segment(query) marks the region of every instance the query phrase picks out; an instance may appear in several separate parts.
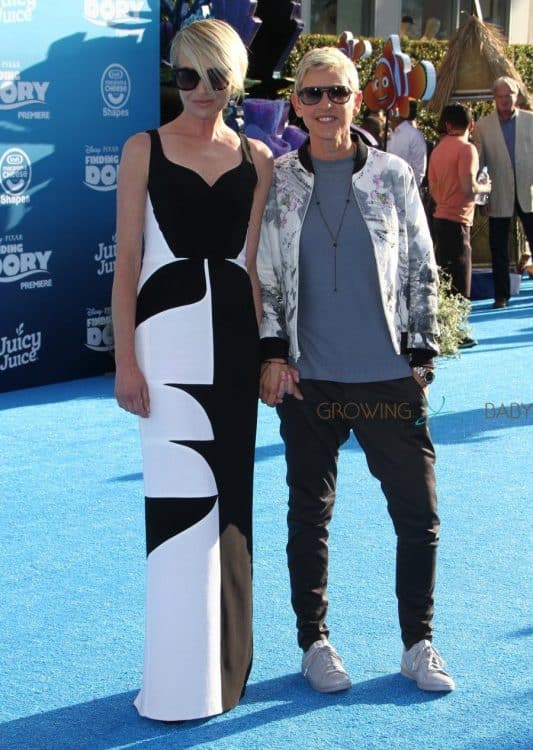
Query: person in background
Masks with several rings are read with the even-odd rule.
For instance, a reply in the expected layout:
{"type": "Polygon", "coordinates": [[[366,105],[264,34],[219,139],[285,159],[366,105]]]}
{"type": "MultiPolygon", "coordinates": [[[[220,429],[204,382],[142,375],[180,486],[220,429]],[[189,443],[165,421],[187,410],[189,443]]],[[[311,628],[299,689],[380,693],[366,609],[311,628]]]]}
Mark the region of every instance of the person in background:
{"type": "Polygon", "coordinates": [[[415,100],[411,100],[409,104],[409,115],[405,118],[392,116],[391,121],[393,130],[387,145],[387,151],[404,159],[412,168],[415,175],[416,184],[419,189],[426,173],[427,161],[427,147],[423,134],[416,126],[417,105],[415,100]]]}
{"type": "MultiPolygon", "coordinates": [[[[472,117],[470,111],[461,104],[450,104],[445,107],[441,114],[438,130],[445,133],[432,151],[428,169],[428,179],[430,193],[435,202],[435,207],[432,227],[436,246],[437,262],[451,277],[452,289],[466,298],[470,298],[472,262],[472,254],[470,240],[470,229],[473,223],[476,193],[490,193],[491,183],[479,184],[476,178],[479,171],[479,164],[477,150],[469,141],[469,136],[472,126],[472,117]]],[[[476,345],[475,340],[465,335],[460,344],[460,348],[468,348],[476,345]]]]}
{"type": "Polygon", "coordinates": [[[403,15],[401,19],[400,30],[400,36],[406,36],[412,39],[414,30],[414,20],[412,16],[408,15],[403,15]]]}
{"type": "Polygon", "coordinates": [[[359,125],[352,125],[352,130],[360,134],[367,144],[379,149],[384,150],[385,120],[376,114],[369,114],[364,117],[359,125]]]}
{"type": "Polygon", "coordinates": [[[183,109],[179,116],[155,130],[134,135],[125,144],[121,160],[118,195],[118,248],[112,297],[116,366],[115,392],[120,407],[140,417],[144,478],[147,561],[147,588],[143,687],[133,702],[141,716],[166,722],[204,718],[232,709],[243,695],[252,663],[252,571],[251,546],[252,487],[259,378],[258,291],[256,255],[261,220],[272,172],[272,156],[265,145],[238,135],[224,123],[223,113],[231,96],[242,93],[247,66],[247,51],[235,30],[224,21],[208,19],[182,28],[172,42],[171,59],[183,109]]]}
{"type": "Polygon", "coordinates": [[[426,21],[423,34],[420,38],[420,41],[430,41],[435,39],[439,33],[441,26],[441,22],[439,18],[433,17],[429,17],[426,21]]]}
{"type": "Polygon", "coordinates": [[[450,691],[455,686],[431,640],[439,524],[434,471],[435,455],[426,420],[426,388],[434,378],[433,357],[438,353],[437,296],[438,275],[425,214],[412,171],[402,159],[367,146],[349,127],[362,102],[356,67],[339,49],[322,47],[305,53],[298,66],[292,102],[297,115],[303,119],[310,135],[307,144],[275,161],[273,181],[263,219],[258,257],[258,272],[263,294],[261,398],[266,404],[277,407],[285,449],[289,495],[287,555],[299,645],[303,651],[302,673],[312,688],[323,693],[348,689],[352,683],[330,639],[326,623],[328,566],[328,526],[333,514],[339,448],[353,431],[365,453],[370,471],[381,483],[397,536],[396,592],[403,645],[401,672],[425,691],[450,691]],[[375,417],[357,419],[352,407],[359,405],[375,417]],[[402,403],[406,411],[393,411],[402,403]]]}
{"type": "Polygon", "coordinates": [[[480,165],[487,167],[492,180],[492,190],[488,204],[489,224],[489,241],[491,253],[494,285],[494,309],[506,308],[510,297],[509,260],[509,237],[512,219],[515,211],[521,221],[530,249],[533,249],[533,113],[518,107],[519,86],[513,78],[503,76],[495,80],[493,86],[495,110],[478,121],[473,132],[473,140],[478,149],[480,165]]]}

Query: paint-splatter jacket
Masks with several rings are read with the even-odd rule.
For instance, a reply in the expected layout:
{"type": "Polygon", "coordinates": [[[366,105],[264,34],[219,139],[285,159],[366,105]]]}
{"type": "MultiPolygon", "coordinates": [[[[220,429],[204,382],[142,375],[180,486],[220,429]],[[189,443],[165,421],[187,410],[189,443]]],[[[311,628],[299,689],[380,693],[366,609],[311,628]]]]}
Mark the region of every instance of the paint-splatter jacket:
{"type": "MultiPolygon", "coordinates": [[[[437,298],[438,274],[426,218],[412,170],[399,158],[366,146],[356,135],[357,149],[352,180],[354,195],[369,232],[375,256],[382,302],[388,329],[396,353],[413,352],[412,363],[417,364],[438,352],[437,298]]],[[[300,355],[297,333],[300,234],[313,189],[314,177],[306,144],[299,149],[276,159],[272,184],[264,214],[257,261],[258,273],[262,289],[263,317],[260,328],[264,358],[289,355],[295,363],[300,355]]]]}

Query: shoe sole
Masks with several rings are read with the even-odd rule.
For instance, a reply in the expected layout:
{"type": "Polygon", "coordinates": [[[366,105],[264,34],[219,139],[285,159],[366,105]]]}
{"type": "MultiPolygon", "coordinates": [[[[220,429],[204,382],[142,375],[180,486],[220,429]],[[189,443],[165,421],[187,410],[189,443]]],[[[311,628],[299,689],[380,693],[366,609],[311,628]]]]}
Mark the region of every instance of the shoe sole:
{"type": "Polygon", "coordinates": [[[304,678],[312,689],[317,692],[326,694],[347,691],[353,686],[351,682],[345,686],[340,687],[324,688],[320,688],[315,686],[306,678],[304,678]]]}
{"type": "Polygon", "coordinates": [[[421,686],[418,681],[415,675],[402,666],[400,671],[403,676],[416,682],[418,688],[425,691],[434,692],[450,692],[455,689],[455,685],[451,686],[436,686],[432,687],[428,686],[421,686]]]}

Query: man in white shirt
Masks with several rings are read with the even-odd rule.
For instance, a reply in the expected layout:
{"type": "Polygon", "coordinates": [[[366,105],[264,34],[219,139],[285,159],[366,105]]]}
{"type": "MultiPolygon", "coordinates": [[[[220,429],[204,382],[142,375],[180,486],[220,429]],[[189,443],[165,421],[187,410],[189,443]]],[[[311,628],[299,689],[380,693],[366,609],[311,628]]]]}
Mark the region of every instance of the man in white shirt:
{"type": "Polygon", "coordinates": [[[387,151],[396,155],[404,159],[412,168],[414,172],[417,185],[420,187],[426,173],[427,161],[427,149],[425,140],[423,134],[416,126],[414,122],[416,118],[416,101],[410,101],[409,114],[407,118],[393,117],[391,121],[393,129],[389,142],[387,146],[387,151]]]}

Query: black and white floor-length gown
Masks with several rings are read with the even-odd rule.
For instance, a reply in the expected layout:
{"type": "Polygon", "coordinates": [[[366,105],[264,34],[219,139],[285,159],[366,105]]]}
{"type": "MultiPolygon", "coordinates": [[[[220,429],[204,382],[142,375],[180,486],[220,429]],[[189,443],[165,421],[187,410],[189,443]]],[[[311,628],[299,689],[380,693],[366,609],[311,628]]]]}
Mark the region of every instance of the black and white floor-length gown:
{"type": "Polygon", "coordinates": [[[151,151],[144,233],[144,253],[138,291],[136,330],[136,348],[139,364],[148,384],[151,408],[149,418],[140,420],[144,470],[147,552],[147,594],[144,668],[142,687],[134,703],[142,716],[169,721],[207,717],[228,710],[238,703],[246,684],[252,658],[252,549],[251,526],[253,465],[257,409],[259,346],[251,286],[244,262],[245,239],[257,176],[244,139],[241,163],[209,186],[196,172],[167,160],[157,131],[150,131],[151,151]]]}

